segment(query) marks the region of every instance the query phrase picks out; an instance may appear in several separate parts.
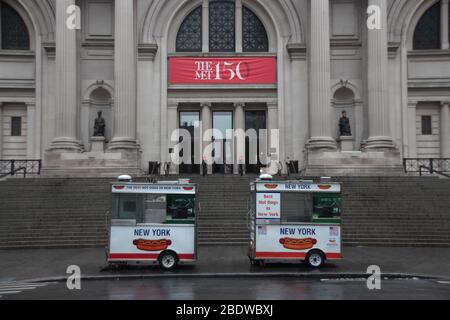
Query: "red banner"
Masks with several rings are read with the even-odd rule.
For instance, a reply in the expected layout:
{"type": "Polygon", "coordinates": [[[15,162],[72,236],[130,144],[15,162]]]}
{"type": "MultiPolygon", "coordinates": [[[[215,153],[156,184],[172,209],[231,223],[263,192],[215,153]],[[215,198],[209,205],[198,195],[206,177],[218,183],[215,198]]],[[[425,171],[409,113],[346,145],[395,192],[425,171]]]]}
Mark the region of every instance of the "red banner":
{"type": "Polygon", "coordinates": [[[234,58],[206,58],[202,57],[196,58],[185,58],[171,57],[169,60],[169,83],[173,85],[180,84],[276,84],[276,57],[256,57],[234,58]]]}

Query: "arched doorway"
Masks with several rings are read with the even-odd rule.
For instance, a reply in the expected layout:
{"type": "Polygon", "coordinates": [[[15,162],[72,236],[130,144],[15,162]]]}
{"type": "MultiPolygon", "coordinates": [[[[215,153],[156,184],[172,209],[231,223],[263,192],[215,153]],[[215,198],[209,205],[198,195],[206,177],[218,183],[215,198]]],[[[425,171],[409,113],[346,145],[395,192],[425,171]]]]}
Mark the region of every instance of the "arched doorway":
{"type": "Polygon", "coordinates": [[[244,164],[248,172],[257,172],[263,163],[261,157],[266,158],[267,152],[260,154],[259,141],[268,139],[263,131],[264,139],[257,137],[254,142],[248,135],[242,147],[246,150],[236,150],[237,144],[235,134],[237,130],[253,130],[257,132],[267,129],[267,104],[277,99],[277,55],[275,31],[244,1],[217,0],[198,2],[189,9],[180,21],[172,44],[168,45],[169,80],[168,91],[169,106],[176,106],[178,128],[193,132],[196,126],[191,124],[197,120],[212,147],[208,149],[206,141],[191,146],[189,155],[181,154],[191,160],[189,165],[183,162],[179,169],[180,173],[194,173],[205,170],[209,173],[231,174],[238,173],[238,163],[244,164]],[[202,155],[196,158],[208,163],[207,167],[194,163],[196,152],[202,155]],[[257,144],[257,148],[250,148],[251,143],[257,144]],[[205,150],[213,150],[210,154],[205,155],[205,150]]]}

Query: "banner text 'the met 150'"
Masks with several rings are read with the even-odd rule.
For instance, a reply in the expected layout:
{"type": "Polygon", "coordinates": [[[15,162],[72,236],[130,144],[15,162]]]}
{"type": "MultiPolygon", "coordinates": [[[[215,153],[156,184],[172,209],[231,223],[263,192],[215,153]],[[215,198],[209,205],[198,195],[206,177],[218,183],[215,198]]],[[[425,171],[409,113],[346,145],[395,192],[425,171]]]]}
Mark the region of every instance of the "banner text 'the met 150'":
{"type": "Polygon", "coordinates": [[[232,58],[187,58],[171,57],[169,60],[169,81],[171,85],[184,84],[276,84],[276,57],[254,57],[232,58]]]}

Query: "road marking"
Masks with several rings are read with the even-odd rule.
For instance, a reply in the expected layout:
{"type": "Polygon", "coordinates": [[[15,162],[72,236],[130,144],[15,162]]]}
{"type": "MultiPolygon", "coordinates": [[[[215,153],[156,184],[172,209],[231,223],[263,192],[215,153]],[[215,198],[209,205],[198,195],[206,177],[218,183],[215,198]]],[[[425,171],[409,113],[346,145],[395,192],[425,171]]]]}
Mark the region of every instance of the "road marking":
{"type": "Polygon", "coordinates": [[[39,283],[17,282],[2,282],[4,283],[0,283],[0,300],[4,295],[17,294],[23,292],[21,291],[29,290],[33,290],[39,287],[44,287],[51,283],[39,283]]]}
{"type": "Polygon", "coordinates": [[[437,281],[438,283],[443,284],[450,284],[450,281],[437,281]]]}
{"type": "Polygon", "coordinates": [[[1,294],[16,294],[22,292],[20,291],[3,291],[5,292],[1,292],[1,294]]]}

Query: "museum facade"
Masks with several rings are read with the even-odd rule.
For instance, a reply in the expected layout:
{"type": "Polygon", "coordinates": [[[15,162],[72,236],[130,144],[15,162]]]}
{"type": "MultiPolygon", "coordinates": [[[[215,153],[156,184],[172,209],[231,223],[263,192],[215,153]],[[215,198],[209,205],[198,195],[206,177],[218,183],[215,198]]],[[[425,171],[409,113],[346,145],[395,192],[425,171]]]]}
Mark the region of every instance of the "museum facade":
{"type": "Polygon", "coordinates": [[[143,174],[158,167],[172,174],[182,173],[237,174],[242,167],[247,173],[299,171],[306,174],[351,175],[397,174],[402,172],[402,160],[406,158],[450,158],[450,95],[449,0],[77,0],[0,0],[0,160],[42,160],[43,173],[50,175],[107,175],[121,173],[143,174]],[[192,147],[180,150],[178,146],[184,140],[177,129],[192,134],[192,147]],[[231,132],[240,131],[247,132],[253,130],[262,134],[245,136],[241,144],[231,132]],[[344,135],[339,125],[343,110],[348,114],[348,125],[344,135]],[[183,156],[183,163],[174,162],[174,154],[183,156]],[[98,123],[106,125],[99,132],[98,123]]]}

